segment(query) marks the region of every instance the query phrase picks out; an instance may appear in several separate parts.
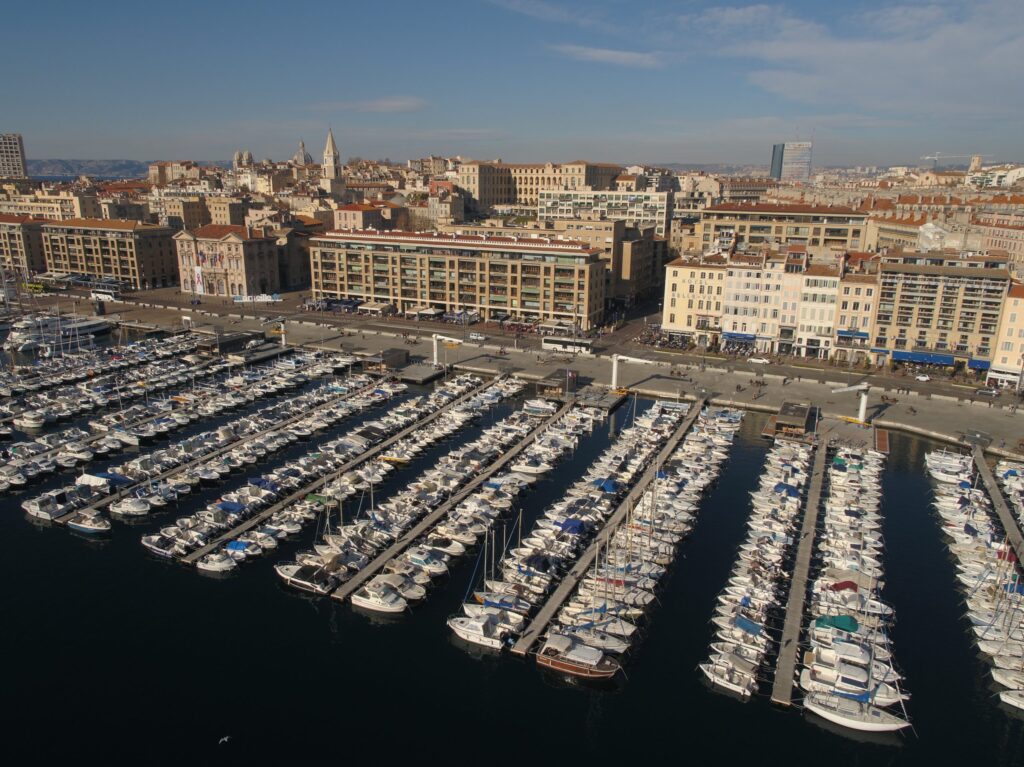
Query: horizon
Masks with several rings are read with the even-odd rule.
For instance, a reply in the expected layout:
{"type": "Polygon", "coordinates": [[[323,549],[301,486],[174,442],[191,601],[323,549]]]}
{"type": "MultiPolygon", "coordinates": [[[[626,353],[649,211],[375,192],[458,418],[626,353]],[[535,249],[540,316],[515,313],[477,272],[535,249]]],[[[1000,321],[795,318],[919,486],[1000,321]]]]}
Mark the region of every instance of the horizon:
{"type": "Polygon", "coordinates": [[[304,45],[314,56],[281,55],[266,69],[253,57],[223,55],[240,24],[257,32],[280,27],[279,7],[228,2],[213,8],[193,2],[170,8],[66,7],[56,27],[41,6],[18,6],[10,11],[10,29],[49,28],[44,57],[29,35],[15,36],[0,53],[0,61],[21,75],[0,85],[8,117],[0,130],[22,133],[30,159],[123,159],[225,157],[246,148],[257,157],[288,158],[302,138],[316,159],[329,126],[334,129],[342,156],[418,158],[429,154],[522,162],[584,157],[627,164],[768,165],[772,143],[803,138],[815,141],[815,167],[917,165],[924,154],[985,155],[988,164],[1021,156],[1018,126],[1024,114],[1024,90],[1014,75],[1024,51],[1024,6],[1005,0],[960,4],[863,0],[847,7],[823,7],[808,0],[723,6],[706,2],[584,3],[540,0],[492,0],[451,4],[443,12],[400,1],[382,28],[380,15],[371,7],[327,8],[302,1],[288,11],[297,19],[317,18],[317,25],[302,27],[304,45]],[[96,88],[108,71],[118,87],[96,88]]]}

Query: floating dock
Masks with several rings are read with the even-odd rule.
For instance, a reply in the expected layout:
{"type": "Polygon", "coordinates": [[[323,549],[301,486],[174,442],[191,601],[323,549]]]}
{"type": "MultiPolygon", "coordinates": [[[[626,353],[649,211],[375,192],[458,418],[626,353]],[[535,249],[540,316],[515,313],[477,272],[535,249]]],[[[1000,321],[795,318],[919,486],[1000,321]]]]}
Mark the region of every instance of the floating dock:
{"type": "Polygon", "coordinates": [[[889,434],[888,430],[879,428],[874,428],[874,441],[874,449],[878,452],[888,456],[890,450],[889,443],[889,434]]]}
{"type": "Polygon", "coordinates": [[[815,451],[805,509],[790,588],[771,697],[772,702],[785,706],[791,706],[797,657],[799,649],[801,629],[804,619],[804,605],[807,597],[809,569],[813,551],[828,451],[826,444],[818,444],[815,451]]]}
{"type": "Polygon", "coordinates": [[[373,458],[401,439],[422,428],[459,403],[478,393],[484,387],[489,385],[490,381],[485,381],[463,395],[415,422],[382,442],[349,461],[341,467],[290,494],[285,498],[244,521],[230,530],[223,533],[206,545],[181,558],[179,561],[191,565],[207,554],[228,541],[259,525],[279,511],[304,498],[343,474],[356,468],[365,462],[373,458]]]}
{"type": "Polygon", "coordinates": [[[397,372],[398,380],[408,383],[423,385],[442,377],[446,373],[443,367],[436,367],[432,364],[426,363],[415,363],[406,366],[397,372]]]}
{"type": "Polygon", "coordinates": [[[649,485],[653,482],[659,467],[673,452],[695,422],[706,402],[702,399],[698,401],[670,437],[649,467],[609,518],[604,526],[541,608],[512,648],[511,653],[521,656],[527,655],[568,597],[572,594],[581,578],[585,576],[600,547],[606,547],[615,531],[640,500],[649,485]]]}
{"type": "MultiPolygon", "coordinates": [[[[215,458],[263,435],[269,432],[277,431],[310,416],[308,411],[276,424],[260,432],[242,437],[184,464],[179,465],[153,477],[139,481],[80,509],[73,510],[52,520],[61,525],[79,511],[90,511],[104,508],[121,499],[140,486],[162,481],[215,458]]],[[[318,405],[317,408],[322,408],[346,399],[369,392],[377,385],[376,381],[360,389],[343,393],[318,405]]]]}
{"type": "Polygon", "coordinates": [[[448,500],[407,531],[388,548],[332,593],[332,598],[343,601],[375,575],[391,560],[397,556],[422,535],[440,521],[443,517],[477,489],[482,484],[516,457],[551,425],[572,407],[572,403],[565,403],[556,413],[546,418],[514,447],[503,454],[448,500]]]}
{"type": "Polygon", "coordinates": [[[1006,504],[1005,499],[985,459],[982,447],[976,444],[972,450],[974,461],[981,479],[985,486],[1002,525],[1007,538],[1013,549],[1019,561],[1024,561],[1024,539],[1017,521],[1006,504]]]}

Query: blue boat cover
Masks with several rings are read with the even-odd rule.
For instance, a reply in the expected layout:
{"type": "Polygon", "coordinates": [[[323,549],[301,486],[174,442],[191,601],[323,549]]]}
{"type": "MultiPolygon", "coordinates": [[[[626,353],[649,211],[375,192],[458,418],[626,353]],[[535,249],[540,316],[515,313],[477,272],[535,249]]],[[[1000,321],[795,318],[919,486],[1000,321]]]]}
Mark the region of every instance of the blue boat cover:
{"type": "Polygon", "coordinates": [[[110,472],[97,472],[95,476],[108,480],[114,484],[121,485],[127,485],[134,484],[134,481],[123,475],[110,472]]]}
{"type": "Polygon", "coordinates": [[[567,532],[574,535],[582,534],[586,529],[586,525],[585,521],[577,519],[567,519],[558,524],[559,528],[564,532],[567,532]]]}
{"type": "Polygon", "coordinates": [[[607,478],[604,478],[593,481],[593,486],[604,492],[613,493],[617,491],[617,485],[614,479],[607,478]]]}
{"type": "Polygon", "coordinates": [[[234,551],[244,551],[247,545],[241,541],[233,540],[226,544],[226,549],[234,551]]]}
{"type": "Polygon", "coordinates": [[[741,630],[747,633],[755,636],[759,636],[762,630],[761,626],[753,621],[742,616],[737,616],[734,620],[734,625],[741,630]]]}
{"type": "Polygon", "coordinates": [[[217,508],[228,513],[239,513],[245,509],[245,505],[237,502],[222,501],[217,504],[217,508]]]}

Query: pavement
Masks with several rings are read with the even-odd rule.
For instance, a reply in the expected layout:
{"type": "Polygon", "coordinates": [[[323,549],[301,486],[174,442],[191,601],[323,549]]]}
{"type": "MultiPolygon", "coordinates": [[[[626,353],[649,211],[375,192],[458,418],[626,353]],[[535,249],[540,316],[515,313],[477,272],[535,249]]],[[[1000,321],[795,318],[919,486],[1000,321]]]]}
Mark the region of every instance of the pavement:
{"type": "MultiPolygon", "coordinates": [[[[513,372],[530,379],[540,379],[568,365],[578,372],[580,385],[591,382],[610,387],[612,375],[611,354],[623,354],[644,359],[647,364],[619,363],[619,385],[649,396],[694,398],[708,392],[714,402],[775,413],[784,401],[801,401],[819,405],[825,418],[840,419],[856,417],[859,396],[854,392],[833,394],[833,390],[864,381],[871,385],[867,418],[875,425],[965,445],[978,433],[993,454],[1024,459],[1024,411],[1016,409],[1017,397],[1007,393],[995,401],[973,397],[974,387],[941,380],[921,384],[908,377],[836,367],[785,363],[753,365],[742,359],[695,355],[637,345],[625,338],[613,343],[597,342],[597,356],[573,358],[540,351],[537,336],[516,339],[476,325],[471,328],[488,336],[485,343],[438,344],[439,362],[463,369],[494,373],[513,372]]],[[[465,329],[439,323],[349,317],[335,318],[328,313],[300,311],[301,293],[289,295],[281,303],[250,308],[209,302],[190,307],[188,297],[171,288],[133,296],[134,303],[108,304],[108,316],[173,329],[182,328],[182,317],[190,317],[195,329],[265,330],[268,317],[285,317],[287,343],[331,350],[374,353],[388,348],[407,348],[413,358],[430,359],[433,354],[432,332],[457,337],[465,329]]]]}

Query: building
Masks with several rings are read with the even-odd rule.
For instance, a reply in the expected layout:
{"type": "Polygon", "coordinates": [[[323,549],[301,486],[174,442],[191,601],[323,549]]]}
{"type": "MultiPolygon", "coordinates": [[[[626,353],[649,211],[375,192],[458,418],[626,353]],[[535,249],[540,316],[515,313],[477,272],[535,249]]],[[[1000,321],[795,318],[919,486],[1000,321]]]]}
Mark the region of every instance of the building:
{"type": "Polygon", "coordinates": [[[158,186],[165,186],[175,181],[186,179],[198,180],[201,175],[200,167],[194,161],[161,161],[149,164],[147,179],[151,184],[158,186]]]}
{"type": "Polygon", "coordinates": [[[137,289],[173,286],[178,283],[178,272],[172,239],[173,230],[168,227],[138,222],[95,219],[72,219],[58,222],[48,222],[42,226],[42,244],[47,271],[115,279],[137,289]]]}
{"type": "Polygon", "coordinates": [[[662,330],[672,336],[680,337],[704,348],[718,345],[722,324],[725,279],[728,267],[724,256],[697,257],[691,258],[680,258],[667,263],[664,289],[662,330]]]}
{"type": "Polygon", "coordinates": [[[776,144],[773,147],[770,169],[770,177],[777,181],[808,182],[811,176],[812,156],[812,142],[795,141],[776,144]]]}
{"type": "Polygon", "coordinates": [[[181,197],[167,198],[164,202],[163,224],[177,230],[192,230],[211,223],[211,217],[204,197],[197,196],[195,197],[181,197]]]}
{"type": "Polygon", "coordinates": [[[0,134],[0,178],[27,178],[23,139],[20,133],[0,134]]]}
{"type": "Polygon", "coordinates": [[[878,265],[879,291],[871,352],[879,364],[888,361],[950,366],[961,365],[978,370],[988,370],[999,328],[1000,315],[1010,282],[1006,257],[951,253],[923,253],[896,251],[880,255],[878,265]]]}
{"type": "Polygon", "coordinates": [[[612,164],[577,161],[559,164],[555,163],[517,164],[503,163],[499,160],[494,162],[468,161],[459,167],[458,184],[469,196],[471,205],[477,211],[488,211],[498,204],[516,204],[537,205],[541,189],[591,190],[608,190],[616,188],[616,179],[622,172],[621,166],[612,164]]]}
{"type": "Polygon", "coordinates": [[[333,131],[329,129],[325,145],[321,170],[320,186],[328,195],[340,199],[345,195],[346,187],[343,167],[341,162],[340,155],[333,136],[333,131]]]}
{"type": "Polygon", "coordinates": [[[831,347],[836,335],[836,324],[840,285],[841,264],[818,264],[810,263],[801,274],[802,281],[796,347],[799,351],[798,356],[813,358],[828,359],[832,353],[831,347]]]}
{"type": "Polygon", "coordinates": [[[288,274],[290,261],[308,261],[308,256],[291,243],[295,236],[291,230],[273,230],[269,228],[251,228],[243,226],[209,224],[193,230],[183,231],[174,236],[181,291],[196,295],[237,296],[252,296],[278,293],[298,280],[288,274]]]}
{"type": "Polygon", "coordinates": [[[20,192],[15,185],[5,185],[0,193],[0,214],[21,215],[58,221],[62,220],[86,218],[102,218],[102,211],[96,196],[93,192],[75,191],[64,189],[40,189],[29,192],[20,192]]]}
{"type": "Polygon", "coordinates": [[[874,319],[878,295],[878,275],[862,274],[846,272],[840,280],[835,335],[833,342],[833,359],[858,363],[868,360],[871,346],[871,340],[874,336],[874,319]]]}
{"type": "Polygon", "coordinates": [[[382,210],[373,205],[365,203],[350,203],[336,208],[333,213],[333,229],[373,229],[380,230],[385,228],[382,210]]]}
{"type": "Polygon", "coordinates": [[[993,250],[1002,250],[1006,252],[1013,263],[1024,266],[1024,222],[1012,224],[980,223],[975,226],[980,231],[982,250],[988,251],[993,250]]]}
{"type": "Polygon", "coordinates": [[[494,321],[509,318],[524,322],[558,321],[577,324],[584,331],[600,325],[604,315],[604,265],[599,251],[579,242],[431,233],[348,231],[334,231],[311,240],[313,298],[356,299],[380,311],[389,306],[405,314],[476,312],[484,320],[494,321]]]}
{"type": "Polygon", "coordinates": [[[739,249],[768,246],[800,245],[806,248],[808,255],[835,257],[848,250],[859,250],[865,233],[867,214],[847,207],[823,205],[760,203],[751,205],[731,203],[721,203],[702,210],[698,231],[704,252],[712,249],[724,239],[734,241],[739,249]]]}
{"type": "Polygon", "coordinates": [[[102,219],[146,221],[150,221],[150,211],[148,202],[140,200],[122,197],[116,197],[108,199],[103,199],[99,201],[102,219]]]}
{"type": "Polygon", "coordinates": [[[243,226],[248,208],[248,200],[228,197],[207,197],[205,201],[211,224],[226,226],[243,226]]]}
{"type": "Polygon", "coordinates": [[[42,226],[46,220],[32,218],[27,216],[14,216],[0,213],[0,265],[4,270],[13,271],[22,275],[42,272],[47,269],[42,245],[42,226]]]}
{"type": "Polygon", "coordinates": [[[1011,386],[1018,392],[1023,390],[1024,376],[1024,283],[1014,282],[1009,288],[1003,307],[987,379],[989,383],[1011,386]]]}
{"type": "Polygon", "coordinates": [[[591,218],[598,219],[621,220],[634,227],[653,227],[657,236],[667,238],[670,227],[669,223],[672,210],[672,192],[629,192],[559,189],[541,189],[537,209],[537,218],[542,221],[548,221],[591,218]]]}

